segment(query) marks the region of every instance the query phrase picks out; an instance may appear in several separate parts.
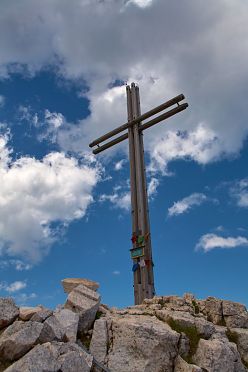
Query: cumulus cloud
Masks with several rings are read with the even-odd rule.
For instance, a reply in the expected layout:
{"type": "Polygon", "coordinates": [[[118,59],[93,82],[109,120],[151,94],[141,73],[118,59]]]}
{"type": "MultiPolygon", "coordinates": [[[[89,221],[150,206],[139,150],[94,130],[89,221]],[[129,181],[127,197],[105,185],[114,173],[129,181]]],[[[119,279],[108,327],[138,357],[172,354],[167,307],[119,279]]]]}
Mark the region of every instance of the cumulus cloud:
{"type": "Polygon", "coordinates": [[[0,95],[0,108],[4,106],[5,102],[5,97],[2,95],[0,95]]]}
{"type": "Polygon", "coordinates": [[[32,267],[33,266],[28,263],[26,263],[20,260],[14,259],[11,259],[7,260],[0,260],[0,267],[1,269],[5,269],[9,268],[14,267],[15,270],[19,271],[23,271],[30,270],[32,267]]]}
{"type": "MultiPolygon", "coordinates": [[[[71,3],[59,0],[45,0],[39,3],[28,0],[13,0],[1,8],[0,23],[0,71],[3,77],[12,71],[25,71],[31,75],[45,67],[54,66],[60,74],[69,79],[83,78],[89,88],[84,94],[90,101],[90,116],[77,124],[62,130],[58,140],[63,149],[79,150],[97,136],[126,120],[125,86],[117,89],[111,84],[116,80],[129,82],[133,80],[140,84],[142,96],[142,112],[181,92],[185,93],[190,105],[188,110],[169,120],[166,125],[160,124],[146,133],[146,149],[151,155],[153,170],[165,172],[168,160],[189,158],[203,164],[238,153],[247,135],[246,100],[248,89],[248,79],[247,75],[248,53],[247,43],[248,37],[248,3],[241,0],[211,0],[205,3],[194,0],[184,2],[164,0],[141,0],[75,1],[71,3]],[[173,155],[169,156],[164,139],[169,139],[173,155]],[[179,129],[187,130],[188,136],[177,135],[179,129]],[[189,149],[189,144],[197,149],[189,149]]],[[[117,146],[108,153],[116,150],[117,146]]]]}
{"type": "Polygon", "coordinates": [[[11,294],[15,292],[19,291],[25,288],[26,288],[27,285],[26,282],[22,281],[16,281],[14,282],[9,284],[5,282],[0,282],[0,290],[3,290],[11,294]]]}
{"type": "Polygon", "coordinates": [[[92,191],[100,176],[99,169],[96,165],[90,163],[84,158],[81,162],[72,157],[67,157],[62,153],[51,153],[40,160],[26,156],[15,160],[11,160],[11,151],[7,146],[8,136],[0,136],[0,175],[1,179],[0,194],[0,206],[1,210],[0,221],[0,253],[12,256],[20,256],[34,263],[39,261],[48,251],[52,243],[56,240],[59,227],[68,225],[71,221],[81,218],[85,215],[87,208],[93,200],[92,191]]]}
{"type": "Polygon", "coordinates": [[[153,177],[152,177],[149,182],[148,184],[147,191],[148,197],[151,198],[157,193],[157,189],[159,185],[159,180],[157,178],[153,177]]]}
{"type": "Polygon", "coordinates": [[[102,194],[99,199],[99,202],[103,202],[108,201],[113,204],[113,207],[122,209],[129,212],[131,204],[131,199],[130,192],[124,192],[117,190],[116,190],[112,193],[114,194],[102,194]]]}
{"type": "Polygon", "coordinates": [[[240,236],[236,237],[222,237],[218,235],[214,234],[207,234],[202,236],[196,246],[196,250],[203,250],[204,252],[208,252],[214,249],[219,248],[226,249],[230,249],[243,246],[248,246],[248,239],[245,237],[240,236]]]}
{"type": "Polygon", "coordinates": [[[124,164],[125,164],[126,160],[127,159],[123,159],[115,163],[114,168],[117,172],[118,171],[122,169],[124,164]]]}
{"type": "Polygon", "coordinates": [[[189,196],[184,198],[181,200],[174,203],[168,210],[168,216],[174,216],[182,214],[189,211],[191,209],[196,206],[200,206],[201,204],[207,200],[207,196],[205,194],[199,193],[194,193],[189,196]]]}
{"type": "Polygon", "coordinates": [[[236,200],[238,206],[241,207],[247,208],[248,206],[248,178],[244,178],[244,179],[237,181],[233,187],[231,187],[230,192],[231,196],[236,200]]]}

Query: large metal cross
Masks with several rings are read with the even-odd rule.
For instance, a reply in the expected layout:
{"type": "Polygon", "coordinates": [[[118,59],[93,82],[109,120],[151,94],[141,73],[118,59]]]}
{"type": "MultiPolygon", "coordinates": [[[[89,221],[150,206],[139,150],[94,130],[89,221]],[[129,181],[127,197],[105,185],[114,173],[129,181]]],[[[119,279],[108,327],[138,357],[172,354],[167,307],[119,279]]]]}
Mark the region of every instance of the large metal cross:
{"type": "Polygon", "coordinates": [[[152,298],[155,294],[152,253],[147,192],[144,155],[143,136],[143,131],[148,128],[174,115],[188,107],[188,103],[178,104],[185,98],[183,94],[179,95],[155,108],[141,115],[140,108],[139,87],[133,83],[126,87],[127,97],[127,104],[128,122],[102,136],[90,143],[90,147],[98,146],[93,152],[95,155],[128,138],[129,142],[130,176],[131,201],[132,219],[132,239],[131,257],[133,261],[134,283],[134,294],[135,304],[141,304],[145,298],[152,298]],[[152,119],[144,123],[143,121],[174,105],[175,107],[152,119]],[[105,143],[105,141],[123,131],[126,131],[126,133],[105,143]]]}

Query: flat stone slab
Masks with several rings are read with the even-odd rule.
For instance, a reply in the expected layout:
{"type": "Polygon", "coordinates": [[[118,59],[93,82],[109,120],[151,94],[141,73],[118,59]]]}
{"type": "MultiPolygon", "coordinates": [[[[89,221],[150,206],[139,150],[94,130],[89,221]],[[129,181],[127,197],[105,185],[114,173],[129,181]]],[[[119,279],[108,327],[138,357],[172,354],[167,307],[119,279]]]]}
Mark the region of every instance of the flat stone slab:
{"type": "Polygon", "coordinates": [[[95,291],[99,288],[99,283],[87,279],[79,278],[67,278],[61,281],[63,286],[64,291],[68,294],[77,286],[82,284],[88,288],[95,291]]]}
{"type": "Polygon", "coordinates": [[[15,304],[12,298],[0,298],[0,329],[4,328],[12,323],[18,317],[19,313],[19,309],[15,304]]]}

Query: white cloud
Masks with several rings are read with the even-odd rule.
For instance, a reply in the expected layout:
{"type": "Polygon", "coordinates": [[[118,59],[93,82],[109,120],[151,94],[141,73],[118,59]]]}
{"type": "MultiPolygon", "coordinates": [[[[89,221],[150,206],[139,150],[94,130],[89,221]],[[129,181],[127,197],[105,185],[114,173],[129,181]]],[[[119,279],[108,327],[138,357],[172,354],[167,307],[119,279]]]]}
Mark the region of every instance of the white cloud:
{"type": "Polygon", "coordinates": [[[23,271],[30,270],[32,267],[33,266],[20,260],[10,259],[8,260],[0,260],[0,268],[3,269],[13,267],[18,271],[23,271]]]}
{"type": "Polygon", "coordinates": [[[142,8],[145,8],[151,5],[152,5],[153,0],[130,0],[127,2],[127,6],[128,5],[132,3],[142,8]]]}
{"type": "Polygon", "coordinates": [[[9,284],[5,282],[0,282],[0,290],[3,290],[11,294],[12,293],[19,291],[22,289],[26,288],[27,285],[26,282],[22,281],[16,281],[14,282],[9,284]]]}
{"type": "Polygon", "coordinates": [[[238,206],[241,207],[247,208],[248,206],[248,178],[244,178],[244,179],[237,181],[235,185],[230,189],[231,196],[235,198],[238,206]]]}
{"type": "Polygon", "coordinates": [[[123,159],[115,163],[114,169],[117,171],[121,170],[122,169],[124,164],[125,164],[126,160],[127,159],[123,159]]]}
{"type": "Polygon", "coordinates": [[[114,275],[120,275],[120,271],[119,270],[115,270],[111,273],[114,275]]]}
{"type": "Polygon", "coordinates": [[[130,192],[122,192],[114,191],[114,193],[109,195],[106,194],[102,194],[99,199],[100,202],[104,202],[107,201],[111,202],[114,206],[115,208],[119,208],[125,210],[125,211],[129,211],[130,210],[131,200],[130,192]]]}
{"type": "Polygon", "coordinates": [[[147,191],[148,197],[151,198],[157,193],[157,189],[159,185],[159,180],[156,178],[152,177],[149,182],[148,184],[147,191]]]}
{"type": "Polygon", "coordinates": [[[3,107],[5,104],[5,97],[2,95],[0,95],[0,107],[3,107]]]}
{"type": "Polygon", "coordinates": [[[248,246],[248,239],[245,237],[240,236],[236,237],[222,237],[215,234],[207,234],[202,236],[196,246],[196,250],[203,250],[204,252],[208,252],[216,248],[230,249],[242,246],[248,246]]]}
{"type": "Polygon", "coordinates": [[[22,306],[26,305],[29,301],[34,299],[38,296],[37,295],[36,293],[31,293],[29,294],[25,293],[21,293],[19,294],[14,296],[15,301],[18,306],[22,306]]]}
{"type": "Polygon", "coordinates": [[[93,200],[92,191],[99,178],[99,168],[95,165],[89,164],[89,159],[82,159],[82,163],[73,158],[66,157],[63,153],[51,153],[40,160],[28,157],[22,157],[14,161],[10,156],[11,151],[7,147],[7,136],[0,136],[0,175],[1,179],[0,194],[0,206],[1,210],[0,221],[0,253],[12,256],[20,256],[31,262],[38,262],[44,255],[48,253],[49,247],[57,238],[57,228],[56,223],[65,226],[73,220],[81,218],[85,215],[87,208],[93,200]]]}
{"type": "MultiPolygon", "coordinates": [[[[3,76],[8,71],[21,71],[23,65],[30,75],[49,65],[55,67],[64,77],[79,80],[84,80],[89,89],[84,94],[90,101],[90,116],[78,124],[59,130],[58,141],[62,148],[79,151],[97,136],[126,121],[125,87],[110,87],[115,80],[124,81],[136,81],[140,84],[142,112],[182,92],[184,92],[191,107],[186,111],[168,120],[166,125],[160,124],[146,132],[146,149],[151,155],[152,167],[154,171],[166,172],[167,165],[171,160],[189,158],[202,164],[217,160],[223,156],[238,154],[248,133],[246,113],[248,81],[247,71],[248,59],[248,3],[241,0],[225,0],[202,2],[191,0],[183,2],[164,0],[132,0],[137,6],[126,5],[127,1],[116,1],[76,0],[72,3],[59,0],[44,0],[38,3],[30,0],[13,0],[1,8],[0,21],[0,70],[3,76]],[[188,136],[176,136],[178,129],[187,130],[188,136]],[[167,145],[161,137],[169,141],[172,154],[168,152],[167,145]]],[[[125,147],[119,145],[104,154],[109,154],[125,147]]]]}
{"type": "Polygon", "coordinates": [[[189,196],[184,198],[181,200],[174,203],[168,210],[168,214],[170,217],[182,214],[188,211],[194,207],[194,206],[198,206],[200,205],[207,200],[207,196],[205,194],[199,193],[194,193],[189,196]]]}

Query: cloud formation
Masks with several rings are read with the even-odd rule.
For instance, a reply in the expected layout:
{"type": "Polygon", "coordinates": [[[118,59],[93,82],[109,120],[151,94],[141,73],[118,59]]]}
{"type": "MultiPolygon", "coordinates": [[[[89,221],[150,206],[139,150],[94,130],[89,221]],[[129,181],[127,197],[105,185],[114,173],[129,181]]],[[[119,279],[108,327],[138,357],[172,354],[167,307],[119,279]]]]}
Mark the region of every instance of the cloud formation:
{"type": "MultiPolygon", "coordinates": [[[[86,149],[89,142],[97,136],[121,123],[126,121],[125,87],[117,88],[112,86],[114,81],[137,81],[141,87],[142,110],[144,111],[181,92],[185,94],[190,105],[188,110],[167,121],[166,125],[160,124],[146,133],[146,149],[151,156],[153,171],[166,172],[168,160],[189,158],[202,164],[217,160],[225,156],[237,155],[241,148],[248,132],[246,109],[246,99],[248,92],[248,78],[247,74],[248,56],[247,42],[248,38],[248,3],[241,0],[225,0],[202,2],[191,0],[186,2],[163,0],[118,0],[98,1],[76,0],[72,3],[61,0],[45,0],[39,3],[28,0],[7,2],[1,9],[0,22],[0,71],[3,77],[12,71],[25,71],[31,75],[43,68],[49,66],[55,67],[59,74],[70,79],[83,79],[89,89],[84,94],[90,101],[90,116],[77,124],[59,129],[58,141],[62,148],[78,151],[84,147],[86,149]],[[178,129],[188,131],[183,135],[178,135],[178,129]],[[168,146],[173,150],[171,156],[168,151],[168,146]]],[[[117,151],[117,146],[108,153],[117,151]]]]}
{"type": "Polygon", "coordinates": [[[13,293],[21,290],[25,288],[26,288],[27,285],[25,281],[16,281],[14,282],[9,284],[5,282],[0,282],[0,290],[3,290],[9,293],[9,294],[13,294],[13,293]]]}
{"type": "Polygon", "coordinates": [[[231,196],[236,200],[238,206],[240,207],[247,208],[248,206],[248,178],[244,178],[236,182],[234,186],[232,188],[231,186],[230,192],[231,196]]]}
{"type": "Polygon", "coordinates": [[[205,194],[201,193],[194,193],[189,196],[184,198],[181,200],[174,203],[168,210],[168,216],[170,217],[182,214],[189,211],[191,209],[196,206],[200,206],[201,204],[207,200],[207,196],[205,194]]]}
{"type": "Polygon", "coordinates": [[[66,157],[64,153],[51,153],[40,160],[26,156],[15,160],[11,160],[11,150],[7,147],[8,136],[0,136],[0,176],[1,180],[0,193],[0,253],[15,257],[21,256],[32,263],[38,262],[48,252],[49,248],[63,228],[73,220],[81,218],[85,215],[87,208],[93,200],[92,191],[100,176],[99,169],[95,164],[91,164],[84,158],[81,162],[73,158],[66,157]]]}
{"type": "Polygon", "coordinates": [[[232,249],[238,247],[244,246],[248,246],[248,239],[245,237],[240,236],[236,237],[222,237],[218,235],[214,234],[207,234],[202,236],[196,246],[196,250],[203,250],[204,252],[208,252],[212,250],[217,248],[228,249],[232,249]]]}

